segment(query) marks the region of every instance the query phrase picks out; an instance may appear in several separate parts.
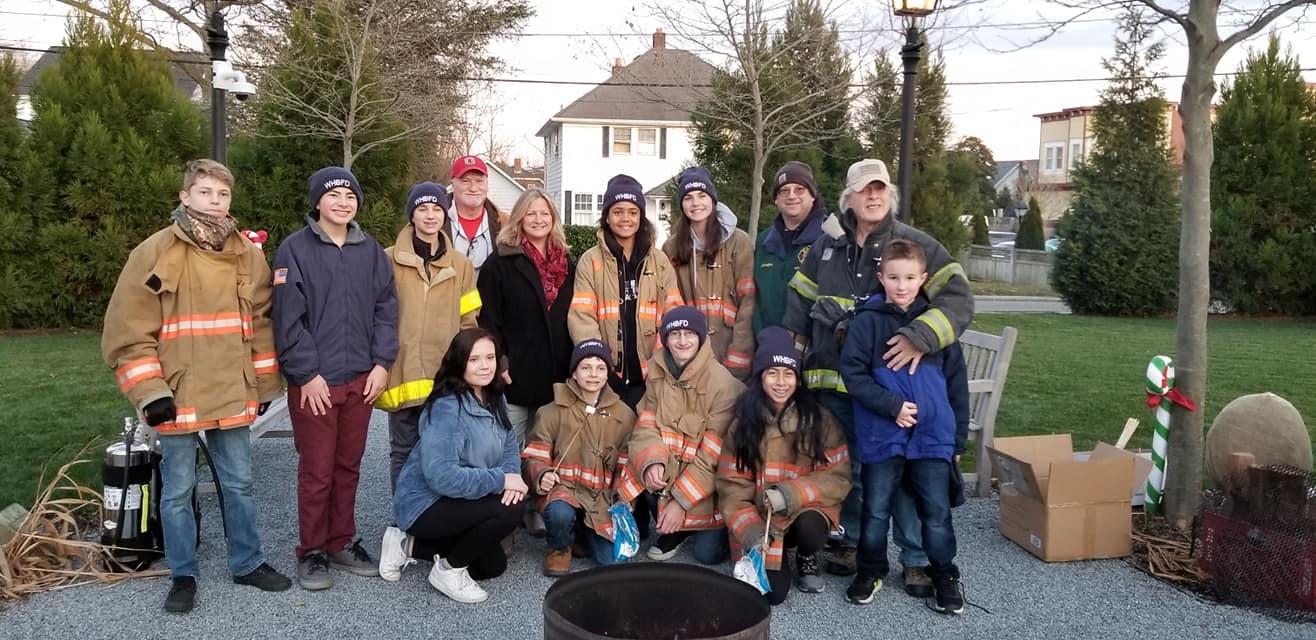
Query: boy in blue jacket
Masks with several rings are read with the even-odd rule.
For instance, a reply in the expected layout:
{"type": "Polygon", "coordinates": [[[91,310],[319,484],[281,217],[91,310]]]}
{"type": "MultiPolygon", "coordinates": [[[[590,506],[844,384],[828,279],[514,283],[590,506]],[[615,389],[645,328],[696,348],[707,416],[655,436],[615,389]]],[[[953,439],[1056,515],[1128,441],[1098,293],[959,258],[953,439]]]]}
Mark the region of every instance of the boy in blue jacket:
{"type": "Polygon", "coordinates": [[[378,576],[377,567],[358,539],[354,514],[361,461],[374,401],[386,387],[389,371],[398,353],[398,304],[391,264],[379,243],[363,231],[354,219],[363,200],[360,184],[351,172],[341,167],[327,167],[313,174],[308,181],[310,210],[304,228],[288,236],[279,246],[273,265],[273,326],[279,367],[289,383],[288,402],[298,460],[298,582],[308,591],[331,588],[330,566],[361,576],[378,576]]]}
{"type": "Polygon", "coordinates": [[[894,239],[883,248],[878,275],[885,295],[875,295],[858,308],[844,339],[840,372],[854,402],[857,455],[862,466],[862,518],[858,556],[858,572],[845,596],[854,604],[871,603],[888,571],[887,540],[892,497],[902,482],[913,497],[922,527],[923,546],[929,558],[935,600],[934,611],[958,615],[963,609],[951,512],[952,479],[968,435],[969,399],[965,359],[958,343],[924,357],[920,365],[904,370],[891,369],[881,360],[888,341],[904,326],[927,310],[930,303],[919,293],[927,278],[925,253],[917,243],[894,239]]]}

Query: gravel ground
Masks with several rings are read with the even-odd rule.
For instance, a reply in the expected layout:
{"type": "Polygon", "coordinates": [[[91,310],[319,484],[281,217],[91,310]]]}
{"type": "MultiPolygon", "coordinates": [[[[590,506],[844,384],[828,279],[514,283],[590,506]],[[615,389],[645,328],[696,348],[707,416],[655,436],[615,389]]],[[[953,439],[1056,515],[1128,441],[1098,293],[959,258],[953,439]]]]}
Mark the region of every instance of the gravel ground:
{"type": "MultiPolygon", "coordinates": [[[[410,566],[397,584],[335,572],[336,587],[315,594],[295,587],[284,593],[268,594],[232,584],[226,570],[220,518],[213,494],[202,498],[204,516],[198,606],[189,616],[169,616],[160,607],[168,586],[166,578],[131,581],[114,587],[85,587],[44,594],[0,609],[0,638],[174,638],[199,639],[323,638],[327,632],[345,638],[539,638],[542,633],[541,597],[552,581],[539,574],[544,542],[519,534],[508,574],[485,584],[492,597],[480,606],[460,605],[438,594],[427,583],[428,562],[410,566]]],[[[786,603],[773,609],[773,638],[861,638],[875,635],[962,638],[1120,638],[1125,637],[1271,639],[1316,638],[1316,626],[1289,625],[1245,610],[1206,603],[1148,577],[1119,560],[1046,565],[999,535],[994,500],[974,500],[954,511],[968,598],[991,613],[968,606],[963,617],[941,617],[902,592],[896,579],[868,606],[851,606],[843,598],[846,579],[829,576],[824,594],[793,593],[786,603]]],[[[291,438],[261,440],[252,447],[258,486],[259,521],[269,562],[292,575],[296,540],[295,455],[291,438]]],[[[358,503],[358,524],[368,549],[375,553],[388,520],[387,431],[385,415],[376,411],[365,457],[358,503]]]]}

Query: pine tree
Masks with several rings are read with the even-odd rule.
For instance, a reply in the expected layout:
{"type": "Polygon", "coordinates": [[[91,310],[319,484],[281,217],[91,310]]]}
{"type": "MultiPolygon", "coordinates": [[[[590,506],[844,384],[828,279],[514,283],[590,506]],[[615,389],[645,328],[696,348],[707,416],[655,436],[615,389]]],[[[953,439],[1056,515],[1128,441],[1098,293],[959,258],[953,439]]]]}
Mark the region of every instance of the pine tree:
{"type": "Polygon", "coordinates": [[[1040,251],[1045,250],[1045,237],[1044,228],[1040,206],[1036,198],[1030,195],[1027,212],[1020,222],[1020,229],[1016,239],[1015,248],[1020,249],[1040,251]]]}
{"type": "Polygon", "coordinates": [[[32,94],[34,111],[29,148],[20,173],[27,195],[23,205],[36,231],[34,256],[22,265],[35,289],[46,295],[22,325],[97,327],[127,253],[148,235],[168,224],[168,214],[176,205],[184,163],[205,154],[204,119],[200,110],[175,88],[168,62],[155,52],[138,49],[140,26],[127,0],[114,0],[108,9],[112,19],[102,24],[83,14],[71,22],[59,60],[36,81],[32,94]]]}
{"type": "Polygon", "coordinates": [[[985,216],[981,214],[973,216],[973,235],[972,244],[979,246],[990,246],[990,238],[988,224],[985,216]]]}
{"type": "Polygon", "coordinates": [[[1316,286],[1309,273],[1316,260],[1316,117],[1316,98],[1305,86],[1298,57],[1281,49],[1279,38],[1272,36],[1265,52],[1251,52],[1230,85],[1224,86],[1215,129],[1216,155],[1212,180],[1212,227],[1211,272],[1213,295],[1243,313],[1316,314],[1316,286]]]}
{"type": "Polygon", "coordinates": [[[1151,40],[1153,27],[1144,21],[1136,9],[1123,14],[1113,56],[1102,63],[1113,79],[1103,91],[1092,122],[1097,148],[1074,172],[1075,195],[1070,214],[1060,227],[1060,236],[1066,239],[1057,252],[1051,279],[1055,288],[1075,312],[1109,315],[1158,315],[1174,310],[1177,299],[1177,235],[1179,219],[1176,172],[1170,161],[1165,123],[1167,106],[1155,82],[1165,46],[1151,40]]]}

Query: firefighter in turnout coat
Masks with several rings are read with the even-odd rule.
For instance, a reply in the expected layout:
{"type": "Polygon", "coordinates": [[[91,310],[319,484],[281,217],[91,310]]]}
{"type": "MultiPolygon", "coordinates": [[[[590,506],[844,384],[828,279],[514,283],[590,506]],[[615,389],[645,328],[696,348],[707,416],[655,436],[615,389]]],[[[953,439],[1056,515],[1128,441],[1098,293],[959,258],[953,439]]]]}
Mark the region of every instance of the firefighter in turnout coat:
{"type": "Polygon", "coordinates": [[[784,563],[783,552],[788,547],[796,550],[795,582],[801,592],[813,593],[823,590],[816,554],[826,545],[829,531],[840,522],[840,505],[852,486],[847,442],[839,425],[799,377],[800,365],[790,334],[776,326],[761,331],[749,388],[737,404],[736,418],[724,443],[717,471],[717,499],[730,534],[733,553],[738,557],[754,547],[762,547],[771,590],[765,595],[773,605],[784,601],[789,593],[792,574],[784,563]]]}
{"type": "Polygon", "coordinates": [[[725,526],[716,507],[715,478],[717,464],[736,401],[745,387],[715,358],[705,333],[704,316],[691,306],[680,306],[664,315],[662,327],[663,349],[652,359],[647,390],[640,404],[636,426],[629,445],[628,474],[622,487],[623,498],[630,501],[646,490],[656,495],[658,540],[649,548],[648,558],[661,561],[672,558],[687,538],[693,538],[695,560],[708,565],[723,562],[728,552],[725,526]]]}
{"type": "Polygon", "coordinates": [[[554,401],[539,410],[522,457],[529,484],[544,493],[537,505],[544,518],[548,548],[544,564],[544,574],[553,577],[568,574],[573,552],[591,557],[600,565],[613,564],[613,527],[609,509],[618,499],[622,470],[627,464],[627,443],[634,427],[635,415],[608,386],[612,357],[603,341],[593,339],[580,342],[573,350],[571,362],[572,378],[554,385],[554,401]]]}

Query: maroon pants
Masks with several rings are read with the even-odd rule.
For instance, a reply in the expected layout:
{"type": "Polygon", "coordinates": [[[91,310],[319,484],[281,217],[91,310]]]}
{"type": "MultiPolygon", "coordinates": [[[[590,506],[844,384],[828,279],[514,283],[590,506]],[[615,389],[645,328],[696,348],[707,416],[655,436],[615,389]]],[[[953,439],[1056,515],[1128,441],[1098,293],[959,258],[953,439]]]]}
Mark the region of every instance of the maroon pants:
{"type": "Polygon", "coordinates": [[[355,538],[355,501],[372,406],[364,402],[365,373],[344,384],[329,386],[331,406],[325,415],[317,416],[311,413],[309,405],[302,407],[301,387],[289,386],[290,414],[298,460],[298,499],[299,545],[295,551],[298,558],[310,552],[321,551],[331,554],[340,550],[355,538]]]}

